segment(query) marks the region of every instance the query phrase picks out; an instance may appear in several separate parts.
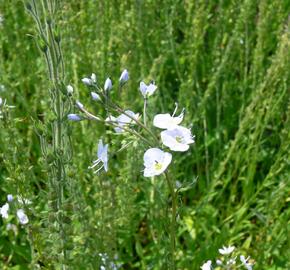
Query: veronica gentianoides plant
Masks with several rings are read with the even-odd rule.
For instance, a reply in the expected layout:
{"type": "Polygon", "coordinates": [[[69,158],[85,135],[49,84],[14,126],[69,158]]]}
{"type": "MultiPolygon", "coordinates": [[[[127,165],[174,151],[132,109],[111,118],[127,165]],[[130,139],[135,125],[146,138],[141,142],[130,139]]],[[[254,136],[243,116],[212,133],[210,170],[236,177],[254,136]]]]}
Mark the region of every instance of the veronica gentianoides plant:
{"type": "MultiPolygon", "coordinates": [[[[80,112],[79,114],[69,114],[68,119],[72,121],[80,121],[85,119],[97,121],[109,126],[113,127],[116,133],[130,134],[143,142],[146,150],[143,157],[144,163],[144,168],[143,173],[144,177],[152,177],[164,174],[172,199],[170,226],[169,231],[170,245],[168,269],[176,269],[175,257],[176,241],[177,194],[175,183],[168,173],[168,168],[173,159],[172,155],[169,151],[186,152],[189,148],[190,144],[194,143],[194,137],[189,129],[180,125],[184,117],[184,110],[177,116],[175,116],[178,109],[177,105],[172,115],[168,114],[156,114],[153,120],[153,126],[164,130],[159,134],[147,125],[147,106],[148,98],[154,94],[158,87],[152,82],[148,84],[141,82],[139,88],[144,99],[143,116],[143,122],[139,114],[127,109],[122,108],[110,98],[110,92],[113,91],[113,84],[111,79],[107,78],[101,88],[94,73],[89,77],[83,78],[82,81],[90,90],[92,99],[100,104],[106,113],[106,117],[102,117],[91,112],[82,104],[78,101],[75,103],[80,112]]],[[[104,145],[101,139],[98,146],[97,158],[89,168],[94,169],[94,173],[99,173],[102,168],[108,172],[108,145],[104,145]]],[[[119,92],[129,79],[129,72],[125,69],[122,73],[119,79],[119,92]]]]}

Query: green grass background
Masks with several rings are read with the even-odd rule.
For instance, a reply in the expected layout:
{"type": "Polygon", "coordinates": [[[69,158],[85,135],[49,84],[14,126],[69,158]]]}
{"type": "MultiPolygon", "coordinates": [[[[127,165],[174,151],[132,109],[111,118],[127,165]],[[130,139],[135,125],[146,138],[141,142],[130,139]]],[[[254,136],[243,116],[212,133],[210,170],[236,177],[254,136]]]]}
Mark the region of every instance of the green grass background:
{"type": "MultiPolygon", "coordinates": [[[[191,188],[180,195],[178,242],[178,269],[198,269],[205,260],[216,258],[218,248],[231,243],[256,260],[256,269],[290,269],[289,211],[290,191],[290,115],[289,92],[290,54],[289,23],[290,1],[283,0],[206,1],[202,0],[178,1],[173,0],[155,1],[88,1],[62,1],[58,25],[61,34],[67,81],[75,87],[74,96],[96,112],[102,111],[90,98],[88,90],[81,83],[81,78],[95,72],[102,83],[108,75],[116,83],[123,68],[128,68],[130,80],[122,96],[122,106],[141,112],[143,103],[138,88],[140,80],[155,80],[158,90],[149,104],[149,113],[173,112],[175,102],[186,109],[184,125],[191,126],[197,142],[184,154],[175,154],[171,170],[176,179],[182,183],[197,180],[191,188]]],[[[71,269],[97,269],[95,265],[99,252],[107,252],[112,258],[117,251],[125,269],[164,269],[164,239],[156,237],[165,229],[162,218],[166,213],[165,181],[161,176],[152,182],[141,177],[143,149],[137,145],[112,159],[108,175],[95,176],[87,168],[94,158],[99,137],[121,140],[98,123],[83,122],[70,125],[74,152],[69,168],[71,199],[68,205],[72,214],[68,227],[71,269]]],[[[0,269],[31,269],[31,260],[43,269],[52,269],[57,250],[53,250],[55,241],[47,228],[49,213],[47,206],[47,169],[42,160],[39,139],[36,135],[34,121],[50,120],[48,78],[44,60],[35,42],[35,24],[25,11],[23,2],[0,0],[0,14],[5,18],[0,28],[0,83],[6,87],[0,94],[9,104],[17,106],[11,112],[12,122],[0,122],[0,195],[1,205],[5,202],[7,193],[21,194],[33,200],[29,228],[19,230],[16,236],[6,231],[4,222],[0,221],[0,269]],[[34,242],[30,244],[26,235],[34,235],[34,242]]],[[[120,147],[117,143],[111,149],[120,147]]]]}

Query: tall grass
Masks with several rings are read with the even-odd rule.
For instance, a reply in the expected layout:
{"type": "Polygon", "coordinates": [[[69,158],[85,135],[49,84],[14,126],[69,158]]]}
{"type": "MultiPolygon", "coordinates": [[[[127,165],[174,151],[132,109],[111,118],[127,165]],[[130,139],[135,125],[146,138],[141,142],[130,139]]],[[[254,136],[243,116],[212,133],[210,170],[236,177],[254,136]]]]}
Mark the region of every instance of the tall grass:
{"type": "MultiPolygon", "coordinates": [[[[120,100],[123,106],[141,112],[143,104],[138,88],[139,81],[154,79],[159,89],[148,105],[148,111],[154,113],[171,112],[175,102],[186,108],[185,122],[196,135],[196,143],[188,153],[176,155],[172,173],[179,182],[193,184],[178,195],[179,205],[176,261],[179,269],[198,269],[205,260],[215,258],[221,245],[233,244],[256,260],[256,269],[289,269],[289,192],[290,168],[289,164],[290,148],[289,80],[290,76],[289,2],[277,0],[213,1],[90,1],[61,1],[55,20],[60,33],[65,72],[61,85],[72,84],[74,88],[73,98],[86,103],[90,109],[99,110],[96,103],[90,102],[89,93],[81,83],[81,78],[95,72],[102,83],[108,75],[117,79],[122,69],[127,68],[130,73],[130,80],[120,100]]],[[[0,92],[0,96],[16,107],[10,111],[8,121],[0,121],[0,173],[1,205],[5,202],[7,194],[19,194],[33,201],[33,208],[27,209],[30,219],[29,226],[18,230],[16,235],[6,230],[5,224],[1,219],[0,248],[0,269],[57,269],[62,262],[56,260],[61,251],[56,231],[49,227],[56,220],[48,202],[53,194],[50,183],[51,168],[42,155],[38,133],[44,130],[49,145],[54,133],[48,132],[49,124],[53,120],[48,89],[50,85],[45,59],[35,42],[37,33],[34,21],[25,11],[23,3],[16,1],[0,1],[0,14],[5,18],[0,28],[0,83],[6,90],[0,92]]],[[[107,253],[110,260],[121,261],[124,269],[165,269],[166,240],[164,230],[169,194],[164,193],[166,183],[157,178],[151,181],[141,177],[142,153],[138,145],[113,157],[108,174],[97,176],[87,169],[95,155],[98,139],[105,136],[113,142],[116,135],[101,125],[84,121],[67,127],[67,135],[72,137],[73,158],[66,164],[67,181],[63,205],[66,216],[67,249],[69,253],[65,263],[71,269],[98,269],[101,262],[99,253],[107,253]]],[[[119,149],[120,144],[110,145],[112,152],[119,149]]]]}

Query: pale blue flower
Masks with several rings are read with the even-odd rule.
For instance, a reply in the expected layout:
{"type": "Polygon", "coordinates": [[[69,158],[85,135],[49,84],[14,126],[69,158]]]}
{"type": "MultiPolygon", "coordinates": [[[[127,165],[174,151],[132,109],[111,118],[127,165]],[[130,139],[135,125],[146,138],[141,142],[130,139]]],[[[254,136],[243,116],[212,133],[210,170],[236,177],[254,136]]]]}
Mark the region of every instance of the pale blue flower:
{"type": "Polygon", "coordinates": [[[140,84],[140,90],[144,98],[146,98],[152,95],[156,91],[157,87],[155,84],[151,83],[148,85],[147,85],[142,81],[140,84]]]}
{"type": "Polygon", "coordinates": [[[91,169],[92,169],[99,165],[101,162],[101,166],[93,173],[98,173],[103,167],[106,172],[108,171],[108,144],[104,145],[103,144],[102,140],[99,140],[97,155],[98,159],[94,161],[93,160],[93,165],[88,168],[91,169]]]}
{"type": "Polygon", "coordinates": [[[163,151],[158,148],[149,148],[145,153],[143,158],[144,162],[145,169],[144,170],[144,177],[151,177],[162,174],[167,168],[171,162],[172,160],[172,155],[169,153],[163,151]]]}
{"type": "Polygon", "coordinates": [[[246,258],[244,257],[246,256],[242,255],[240,256],[240,260],[244,266],[247,270],[252,270],[252,266],[254,266],[250,263],[248,261],[250,257],[246,258]]]}
{"type": "Polygon", "coordinates": [[[0,215],[1,215],[3,219],[8,219],[9,204],[7,203],[6,203],[1,207],[0,208],[0,215]]]}
{"type": "Polygon", "coordinates": [[[23,209],[18,209],[17,212],[17,216],[20,223],[24,225],[28,223],[29,221],[29,220],[23,209]]]}

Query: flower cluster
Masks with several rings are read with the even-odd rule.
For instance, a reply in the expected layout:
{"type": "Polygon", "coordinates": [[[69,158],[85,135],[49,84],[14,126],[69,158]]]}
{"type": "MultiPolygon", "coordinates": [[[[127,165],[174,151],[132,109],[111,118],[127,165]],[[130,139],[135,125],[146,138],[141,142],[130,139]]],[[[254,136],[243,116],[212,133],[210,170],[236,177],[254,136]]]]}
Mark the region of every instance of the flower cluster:
{"type": "MultiPolygon", "coordinates": [[[[14,200],[13,195],[9,194],[8,196],[7,194],[7,202],[1,207],[0,208],[0,214],[4,220],[9,218],[9,211],[11,207],[14,208],[18,205],[31,204],[31,201],[30,201],[19,196],[17,196],[16,203],[14,203],[14,200]]],[[[23,209],[24,208],[20,208],[16,207],[16,215],[18,220],[20,224],[24,225],[28,223],[29,221],[29,220],[23,209]]]]}
{"type": "MultiPolygon", "coordinates": [[[[229,246],[227,247],[223,246],[222,248],[218,250],[222,257],[216,260],[216,263],[217,269],[240,269],[240,268],[248,270],[252,270],[253,268],[253,264],[250,260],[250,257],[245,258],[245,256],[240,254],[239,259],[240,257],[240,262],[237,261],[237,256],[234,252],[235,248],[234,246],[229,246]]],[[[211,260],[206,261],[201,267],[202,270],[211,270],[216,269],[214,265],[211,260]]]]}
{"type": "MultiPolygon", "coordinates": [[[[189,144],[194,143],[194,138],[191,133],[190,129],[184,127],[179,125],[182,121],[184,116],[184,109],[179,116],[174,116],[178,108],[177,104],[172,115],[168,114],[158,114],[154,117],[153,121],[153,125],[158,128],[165,130],[161,132],[161,135],[162,144],[169,148],[172,152],[173,151],[183,152],[189,150],[189,144]]],[[[172,155],[157,148],[151,148],[146,151],[144,155],[144,167],[145,165],[144,176],[146,177],[150,177],[161,174],[166,170],[172,159],[172,155]]]]}
{"type": "MultiPolygon", "coordinates": [[[[129,110],[124,110],[110,100],[109,96],[113,86],[112,80],[108,78],[104,81],[103,88],[99,86],[94,72],[91,76],[83,78],[82,81],[91,91],[91,96],[94,101],[98,101],[106,108],[107,116],[105,119],[94,115],[86,110],[82,103],[76,100],[76,108],[83,114],[69,114],[68,119],[72,121],[80,121],[84,119],[103,121],[105,124],[113,126],[116,133],[123,133],[128,132],[142,139],[152,146],[157,143],[159,147],[153,147],[146,150],[143,157],[144,163],[144,177],[151,177],[162,174],[168,167],[172,160],[172,154],[161,149],[163,145],[172,151],[183,152],[188,150],[190,144],[194,143],[194,137],[189,129],[180,125],[184,117],[184,109],[179,115],[175,115],[178,108],[177,104],[172,116],[168,113],[155,115],[153,121],[153,126],[163,130],[160,134],[162,145],[158,142],[158,137],[150,130],[146,124],[146,108],[148,98],[154,94],[157,88],[154,82],[151,82],[147,85],[144,81],[140,82],[139,89],[144,99],[144,109],[143,114],[144,120],[143,124],[140,119],[140,114],[129,110]],[[153,136],[154,144],[149,142],[140,133],[133,129],[134,124],[140,127],[153,136]],[[114,113],[119,113],[119,116],[114,116],[114,113]]],[[[103,167],[105,171],[108,171],[108,145],[104,146],[101,139],[98,146],[97,158],[89,168],[92,169],[98,168],[94,172],[99,172],[103,167]]],[[[119,90],[129,79],[129,72],[125,69],[122,73],[119,79],[119,90]]],[[[67,93],[72,96],[73,90],[73,86],[67,85],[67,93]]]]}

